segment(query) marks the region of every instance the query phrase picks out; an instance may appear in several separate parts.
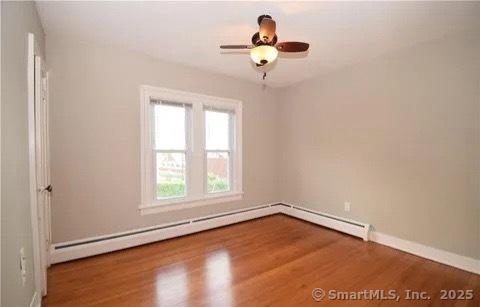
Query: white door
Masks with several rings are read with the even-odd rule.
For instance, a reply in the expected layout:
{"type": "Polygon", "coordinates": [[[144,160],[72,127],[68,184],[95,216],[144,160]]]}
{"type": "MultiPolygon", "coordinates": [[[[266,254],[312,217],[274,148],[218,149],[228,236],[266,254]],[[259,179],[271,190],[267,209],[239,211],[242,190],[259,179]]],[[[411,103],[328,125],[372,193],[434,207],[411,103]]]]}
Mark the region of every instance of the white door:
{"type": "Polygon", "coordinates": [[[35,133],[36,155],[37,194],[38,217],[40,252],[41,278],[42,295],[46,295],[47,291],[47,268],[49,264],[50,230],[50,200],[52,189],[50,182],[49,157],[48,110],[48,76],[44,68],[45,66],[39,56],[35,56],[35,133]]]}
{"type": "Polygon", "coordinates": [[[32,229],[35,291],[39,294],[46,295],[47,290],[46,275],[48,260],[50,241],[50,209],[49,164],[48,131],[48,95],[47,86],[48,81],[42,61],[37,52],[38,48],[33,34],[29,32],[28,39],[28,123],[29,145],[29,170],[31,213],[31,219],[32,229]]]}

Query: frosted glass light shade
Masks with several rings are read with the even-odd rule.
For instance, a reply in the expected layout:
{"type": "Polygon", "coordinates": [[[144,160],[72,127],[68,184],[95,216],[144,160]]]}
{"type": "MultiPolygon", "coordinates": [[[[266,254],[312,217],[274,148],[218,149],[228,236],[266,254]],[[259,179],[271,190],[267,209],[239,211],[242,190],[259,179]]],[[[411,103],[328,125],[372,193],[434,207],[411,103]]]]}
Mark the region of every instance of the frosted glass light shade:
{"type": "Polygon", "coordinates": [[[267,45],[262,45],[254,48],[250,50],[250,55],[252,60],[256,63],[262,65],[274,62],[278,55],[278,51],[275,47],[267,45]]]}

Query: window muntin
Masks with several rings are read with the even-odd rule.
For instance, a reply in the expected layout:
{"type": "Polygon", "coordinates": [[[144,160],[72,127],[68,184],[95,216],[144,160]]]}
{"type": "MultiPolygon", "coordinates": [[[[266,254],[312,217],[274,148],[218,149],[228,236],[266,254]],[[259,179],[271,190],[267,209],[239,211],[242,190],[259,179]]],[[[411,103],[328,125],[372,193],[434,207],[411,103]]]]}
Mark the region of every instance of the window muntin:
{"type": "Polygon", "coordinates": [[[190,107],[188,105],[152,100],[153,107],[154,129],[152,129],[154,169],[154,199],[159,200],[175,198],[181,198],[187,196],[187,162],[187,157],[188,139],[187,135],[189,123],[189,112],[190,107]]]}
{"type": "Polygon", "coordinates": [[[206,177],[206,189],[207,193],[222,193],[231,191],[232,181],[232,174],[233,168],[232,164],[233,130],[233,111],[215,110],[206,108],[205,113],[205,137],[206,177]]]}

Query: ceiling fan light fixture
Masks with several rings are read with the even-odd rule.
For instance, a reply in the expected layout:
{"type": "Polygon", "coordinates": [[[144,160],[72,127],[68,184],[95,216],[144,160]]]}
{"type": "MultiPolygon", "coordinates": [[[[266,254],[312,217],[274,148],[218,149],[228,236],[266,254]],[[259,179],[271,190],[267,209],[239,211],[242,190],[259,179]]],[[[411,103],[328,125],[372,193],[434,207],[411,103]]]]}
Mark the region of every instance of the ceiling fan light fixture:
{"type": "Polygon", "coordinates": [[[275,47],[268,45],[262,45],[251,49],[250,52],[250,56],[253,62],[260,65],[264,65],[272,62],[275,61],[278,55],[278,51],[275,47]]]}

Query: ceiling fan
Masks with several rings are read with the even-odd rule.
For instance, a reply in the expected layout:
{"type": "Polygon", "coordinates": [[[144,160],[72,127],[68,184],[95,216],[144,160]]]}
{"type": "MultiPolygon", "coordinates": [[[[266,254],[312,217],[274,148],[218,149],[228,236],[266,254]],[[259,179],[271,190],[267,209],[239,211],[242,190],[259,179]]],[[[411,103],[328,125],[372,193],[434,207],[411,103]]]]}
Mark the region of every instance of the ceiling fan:
{"type": "MultiPolygon", "coordinates": [[[[277,43],[278,38],[275,32],[276,30],[276,22],[268,15],[262,15],[258,17],[259,31],[252,36],[252,44],[248,45],[220,45],[221,49],[250,49],[250,56],[253,62],[259,67],[269,64],[275,61],[278,55],[278,52],[306,52],[309,48],[309,44],[304,42],[281,42],[277,43]]],[[[264,72],[263,79],[267,76],[264,72]]]]}

